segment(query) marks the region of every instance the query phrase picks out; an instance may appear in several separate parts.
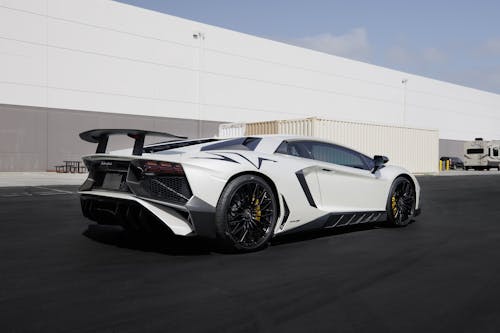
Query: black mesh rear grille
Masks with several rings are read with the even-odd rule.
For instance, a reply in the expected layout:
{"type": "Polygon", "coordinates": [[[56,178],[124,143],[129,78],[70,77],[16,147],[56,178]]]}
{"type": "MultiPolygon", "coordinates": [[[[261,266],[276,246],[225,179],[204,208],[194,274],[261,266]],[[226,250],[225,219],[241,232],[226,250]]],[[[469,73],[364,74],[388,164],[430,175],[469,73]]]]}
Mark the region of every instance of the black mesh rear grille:
{"type": "Polygon", "coordinates": [[[139,197],[148,198],[180,205],[184,205],[192,197],[192,193],[188,181],[180,164],[171,162],[143,160],[122,161],[118,160],[99,160],[88,163],[92,181],[87,181],[82,185],[81,190],[87,190],[96,189],[112,191],[130,192],[139,197]]]}
{"type": "Polygon", "coordinates": [[[165,176],[147,177],[142,181],[142,186],[145,191],[149,193],[150,197],[161,200],[180,204],[184,204],[188,201],[192,194],[185,176],[173,176],[165,176]]]}

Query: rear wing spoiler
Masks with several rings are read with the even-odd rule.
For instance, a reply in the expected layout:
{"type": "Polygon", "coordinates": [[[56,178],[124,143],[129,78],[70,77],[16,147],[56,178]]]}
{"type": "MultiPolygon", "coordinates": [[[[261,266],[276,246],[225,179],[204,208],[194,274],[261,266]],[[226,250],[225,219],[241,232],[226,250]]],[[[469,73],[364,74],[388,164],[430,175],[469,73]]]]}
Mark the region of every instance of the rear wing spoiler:
{"type": "Polygon", "coordinates": [[[126,135],[135,140],[132,154],[134,155],[141,156],[143,151],[145,139],[146,135],[153,136],[167,137],[179,139],[187,139],[187,137],[183,137],[163,132],[158,132],[145,130],[127,129],[95,129],[80,133],[79,135],[82,140],[93,143],[97,143],[96,154],[101,153],[105,153],[106,151],[108,140],[110,135],[126,135]]]}

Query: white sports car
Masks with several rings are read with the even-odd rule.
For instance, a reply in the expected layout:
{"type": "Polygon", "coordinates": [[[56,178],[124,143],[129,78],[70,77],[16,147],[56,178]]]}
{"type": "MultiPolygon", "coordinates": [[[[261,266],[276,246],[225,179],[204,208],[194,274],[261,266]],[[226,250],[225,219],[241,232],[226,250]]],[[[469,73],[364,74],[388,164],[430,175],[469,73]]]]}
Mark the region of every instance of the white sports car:
{"type": "Polygon", "coordinates": [[[389,160],[383,156],[368,157],[354,150],[329,142],[310,137],[274,135],[261,135],[222,139],[213,138],[189,140],[165,133],[136,130],[113,130],[90,130],[80,134],[81,139],[98,144],[96,154],[82,157],[89,171],[89,176],[80,189],[82,209],[84,216],[101,224],[116,224],[130,230],[157,230],[167,227],[173,234],[185,236],[195,235],[215,239],[227,249],[235,251],[252,251],[265,247],[274,235],[312,228],[327,228],[382,221],[395,226],[404,226],[419,213],[420,187],[416,178],[403,168],[384,164],[389,160]],[[135,140],[134,148],[106,153],[108,136],[124,133],[135,140]],[[170,141],[144,146],[145,135],[170,137],[170,141]]]}

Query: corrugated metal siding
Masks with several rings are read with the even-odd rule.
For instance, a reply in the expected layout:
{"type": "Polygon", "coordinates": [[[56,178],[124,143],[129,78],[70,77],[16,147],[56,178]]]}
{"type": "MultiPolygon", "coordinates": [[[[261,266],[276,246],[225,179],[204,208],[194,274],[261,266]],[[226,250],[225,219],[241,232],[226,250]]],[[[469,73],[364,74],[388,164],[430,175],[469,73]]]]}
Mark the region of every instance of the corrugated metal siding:
{"type": "Polygon", "coordinates": [[[261,134],[276,134],[280,133],[279,128],[279,122],[277,121],[268,121],[266,122],[247,123],[245,135],[261,134]]]}
{"type": "Polygon", "coordinates": [[[289,120],[277,121],[278,129],[278,133],[283,134],[294,134],[308,136],[314,136],[316,119],[314,118],[309,118],[305,119],[301,119],[289,120]]]}
{"type": "Polygon", "coordinates": [[[220,124],[219,127],[219,136],[222,137],[233,137],[244,136],[245,134],[246,124],[242,123],[232,123],[228,124],[220,124]]]}
{"type": "Polygon", "coordinates": [[[359,151],[369,156],[378,155],[384,155],[390,158],[389,164],[400,165],[415,173],[421,173],[438,172],[439,134],[437,130],[413,128],[350,122],[311,118],[306,119],[271,121],[246,124],[245,135],[270,134],[290,134],[316,137],[332,141],[359,151]]]}

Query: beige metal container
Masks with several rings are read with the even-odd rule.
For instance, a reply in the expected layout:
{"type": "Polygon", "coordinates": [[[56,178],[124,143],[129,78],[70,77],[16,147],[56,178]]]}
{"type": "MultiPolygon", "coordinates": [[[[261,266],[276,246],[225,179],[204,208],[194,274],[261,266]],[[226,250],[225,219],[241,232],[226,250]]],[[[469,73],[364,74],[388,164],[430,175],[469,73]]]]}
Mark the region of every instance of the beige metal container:
{"type": "MultiPolygon", "coordinates": [[[[438,172],[439,148],[439,134],[437,130],[402,127],[364,123],[348,122],[314,118],[272,121],[241,124],[231,124],[240,126],[245,125],[245,135],[271,134],[289,134],[316,137],[334,142],[357,150],[369,156],[378,155],[384,155],[390,158],[389,164],[402,166],[414,173],[433,173],[438,172]]],[[[220,131],[220,135],[225,134],[220,131]]]]}
{"type": "Polygon", "coordinates": [[[244,123],[230,123],[226,124],[220,124],[219,127],[219,137],[233,137],[244,136],[245,134],[246,128],[246,124],[244,123]]]}

